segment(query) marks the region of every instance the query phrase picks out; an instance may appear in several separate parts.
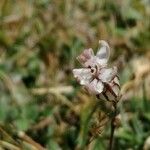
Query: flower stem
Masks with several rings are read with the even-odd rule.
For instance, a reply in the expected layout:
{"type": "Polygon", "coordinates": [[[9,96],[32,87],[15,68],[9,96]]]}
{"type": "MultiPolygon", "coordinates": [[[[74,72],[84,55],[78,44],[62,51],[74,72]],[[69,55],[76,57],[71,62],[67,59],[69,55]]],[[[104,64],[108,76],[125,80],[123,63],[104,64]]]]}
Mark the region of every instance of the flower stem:
{"type": "Polygon", "coordinates": [[[117,114],[117,107],[115,102],[114,105],[113,104],[115,111],[114,109],[114,114],[111,120],[111,130],[109,144],[109,150],[112,150],[113,148],[114,138],[115,126],[114,121],[115,123],[115,118],[117,114]]]}

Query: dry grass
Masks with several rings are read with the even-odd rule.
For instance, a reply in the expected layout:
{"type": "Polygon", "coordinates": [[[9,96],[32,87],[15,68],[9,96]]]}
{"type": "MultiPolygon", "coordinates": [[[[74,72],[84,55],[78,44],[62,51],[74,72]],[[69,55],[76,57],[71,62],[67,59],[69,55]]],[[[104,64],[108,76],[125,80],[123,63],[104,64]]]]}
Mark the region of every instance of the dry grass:
{"type": "Polygon", "coordinates": [[[75,59],[78,54],[85,48],[93,47],[96,51],[99,39],[103,39],[109,42],[112,48],[111,57],[111,63],[118,65],[123,94],[122,101],[120,104],[120,112],[121,124],[116,131],[115,138],[115,149],[131,149],[136,150],[145,148],[144,150],[150,149],[148,140],[150,135],[150,106],[149,102],[150,98],[149,92],[150,88],[149,66],[150,50],[149,45],[150,33],[149,35],[150,25],[150,9],[148,0],[137,0],[119,1],[103,0],[99,1],[93,0],[30,0],[11,0],[1,0],[0,5],[0,150],[10,149],[11,150],[37,150],[49,149],[52,150],[69,150],[74,149],[105,150],[108,144],[109,127],[105,126],[104,130],[100,127],[108,119],[98,118],[100,107],[95,113],[91,110],[95,108],[95,99],[87,94],[76,82],[73,78],[71,70],[78,65],[75,59]],[[90,144],[87,142],[92,139],[90,144]]]}

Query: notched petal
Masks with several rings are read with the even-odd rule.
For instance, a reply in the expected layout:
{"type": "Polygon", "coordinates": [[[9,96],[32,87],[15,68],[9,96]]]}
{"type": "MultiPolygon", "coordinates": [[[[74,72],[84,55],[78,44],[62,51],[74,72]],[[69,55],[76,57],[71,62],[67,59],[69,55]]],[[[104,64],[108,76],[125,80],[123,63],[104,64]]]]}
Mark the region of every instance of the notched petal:
{"type": "Polygon", "coordinates": [[[104,68],[100,70],[99,79],[103,82],[107,82],[107,83],[111,81],[117,74],[117,68],[115,67],[111,68],[108,69],[104,68]]]}
{"type": "Polygon", "coordinates": [[[86,68],[82,68],[80,69],[73,69],[73,74],[74,76],[81,85],[85,85],[90,83],[92,76],[90,70],[91,69],[86,68]]]}
{"type": "Polygon", "coordinates": [[[102,82],[101,82],[96,79],[95,78],[92,82],[87,85],[86,84],[86,89],[87,89],[89,93],[94,94],[100,94],[103,90],[104,86],[103,86],[102,82]]]}
{"type": "Polygon", "coordinates": [[[89,49],[85,49],[77,58],[78,61],[84,66],[86,65],[84,64],[94,56],[94,53],[92,49],[91,48],[89,49]]]}
{"type": "Polygon", "coordinates": [[[99,42],[101,46],[96,55],[96,58],[97,56],[103,63],[107,63],[108,60],[110,55],[110,48],[107,42],[103,40],[100,40],[99,42]],[[102,61],[102,60],[103,60],[104,61],[102,61]]]}

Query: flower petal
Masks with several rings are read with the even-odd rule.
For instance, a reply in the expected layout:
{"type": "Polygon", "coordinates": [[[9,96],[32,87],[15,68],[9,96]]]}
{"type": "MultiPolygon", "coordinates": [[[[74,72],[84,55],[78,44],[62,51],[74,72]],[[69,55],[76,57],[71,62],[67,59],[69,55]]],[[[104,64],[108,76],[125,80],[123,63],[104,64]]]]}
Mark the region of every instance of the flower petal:
{"type": "Polygon", "coordinates": [[[103,64],[107,63],[108,60],[110,55],[110,48],[108,44],[108,43],[103,40],[100,40],[99,42],[101,45],[101,47],[98,51],[96,55],[96,57],[98,57],[101,64],[103,64]]]}
{"type": "Polygon", "coordinates": [[[89,49],[85,49],[77,58],[78,61],[84,66],[86,65],[84,64],[94,56],[94,53],[92,49],[91,48],[89,49]]]}
{"type": "Polygon", "coordinates": [[[81,85],[84,85],[89,84],[92,78],[91,72],[90,69],[86,68],[82,68],[80,69],[73,69],[73,73],[75,78],[77,78],[77,79],[81,85]]]}
{"type": "Polygon", "coordinates": [[[94,55],[92,58],[86,61],[84,65],[86,67],[90,67],[88,66],[92,67],[96,66],[98,62],[97,63],[97,59],[94,55]]]}
{"type": "Polygon", "coordinates": [[[101,81],[99,81],[96,79],[95,78],[92,82],[87,85],[86,84],[86,89],[87,89],[89,93],[96,94],[100,94],[103,90],[104,87],[101,81]]]}
{"type": "Polygon", "coordinates": [[[109,82],[116,76],[117,72],[117,68],[115,67],[111,68],[108,69],[104,68],[100,70],[100,75],[97,77],[103,82],[107,82],[108,83],[109,82]]]}

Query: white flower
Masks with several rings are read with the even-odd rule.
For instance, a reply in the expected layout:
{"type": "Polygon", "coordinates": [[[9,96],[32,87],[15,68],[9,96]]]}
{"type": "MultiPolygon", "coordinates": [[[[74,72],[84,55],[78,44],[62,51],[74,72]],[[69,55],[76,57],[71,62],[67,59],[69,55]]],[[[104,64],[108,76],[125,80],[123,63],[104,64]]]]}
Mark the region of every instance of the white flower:
{"type": "Polygon", "coordinates": [[[113,100],[114,100],[118,97],[120,89],[119,82],[117,75],[117,68],[115,67],[111,68],[107,68],[107,64],[109,57],[110,53],[110,49],[108,43],[102,40],[98,42],[102,45],[95,56],[94,53],[92,49],[85,49],[77,58],[77,60],[81,63],[84,68],[78,69],[73,69],[73,72],[74,76],[79,82],[82,85],[88,90],[88,92],[92,93],[98,96],[102,99],[113,100]]]}

